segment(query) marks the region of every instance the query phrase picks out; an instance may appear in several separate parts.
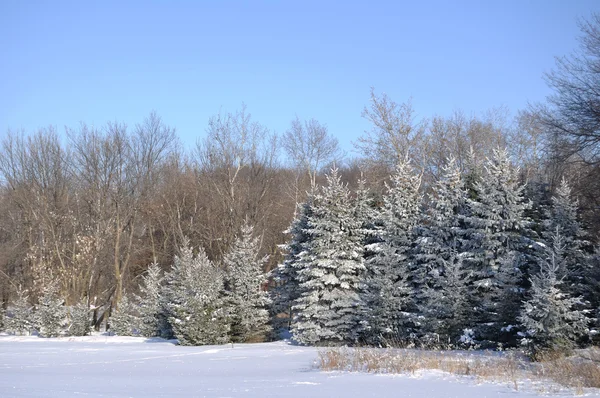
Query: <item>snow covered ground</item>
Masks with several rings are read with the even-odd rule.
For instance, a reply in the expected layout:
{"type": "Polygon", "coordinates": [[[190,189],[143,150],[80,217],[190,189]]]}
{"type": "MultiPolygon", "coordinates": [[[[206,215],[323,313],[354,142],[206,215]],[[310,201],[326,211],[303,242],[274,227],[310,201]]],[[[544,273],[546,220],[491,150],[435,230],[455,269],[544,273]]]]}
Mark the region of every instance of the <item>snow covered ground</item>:
{"type": "MultiPolygon", "coordinates": [[[[50,339],[30,337],[0,336],[0,397],[173,397],[359,397],[530,397],[539,396],[540,387],[531,386],[523,391],[515,391],[508,386],[493,384],[478,384],[475,380],[426,371],[416,376],[375,375],[340,372],[321,372],[313,366],[318,354],[316,348],[294,346],[284,342],[196,347],[181,347],[160,339],[152,340],[137,338],[110,337],[98,335],[89,337],[50,339]]],[[[570,396],[565,392],[559,392],[557,396],[570,396]]]]}

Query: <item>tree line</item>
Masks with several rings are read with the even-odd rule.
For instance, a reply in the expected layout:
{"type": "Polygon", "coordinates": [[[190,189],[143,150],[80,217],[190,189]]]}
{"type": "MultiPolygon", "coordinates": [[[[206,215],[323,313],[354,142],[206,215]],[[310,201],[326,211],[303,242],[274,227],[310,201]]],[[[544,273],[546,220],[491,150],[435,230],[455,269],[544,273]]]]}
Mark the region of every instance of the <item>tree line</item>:
{"type": "Polygon", "coordinates": [[[522,344],[531,349],[566,349],[591,343],[597,336],[600,290],[600,259],[577,218],[578,206],[565,179],[547,203],[537,206],[528,198],[506,151],[498,149],[483,165],[473,162],[466,173],[461,173],[453,157],[444,165],[442,175],[425,198],[421,190],[421,177],[407,160],[398,163],[388,183],[380,206],[375,205],[363,180],[353,193],[342,182],[337,170],[333,168],[324,186],[314,189],[300,207],[289,231],[292,237],[286,248],[287,256],[274,272],[276,287],[272,290],[275,312],[289,315],[273,319],[291,330],[293,338],[300,343],[312,345],[348,344],[389,345],[417,345],[427,347],[512,347],[522,344]]]}

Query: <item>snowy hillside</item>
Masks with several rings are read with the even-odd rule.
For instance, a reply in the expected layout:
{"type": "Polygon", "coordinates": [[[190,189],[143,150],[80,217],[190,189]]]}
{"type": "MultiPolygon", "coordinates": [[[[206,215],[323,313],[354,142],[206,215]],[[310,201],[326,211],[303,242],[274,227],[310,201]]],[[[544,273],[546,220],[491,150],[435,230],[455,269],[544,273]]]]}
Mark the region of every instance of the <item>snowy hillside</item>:
{"type": "MultiPolygon", "coordinates": [[[[313,366],[318,355],[318,348],[294,346],[283,342],[195,347],[181,347],[160,339],[150,339],[100,336],[50,339],[32,337],[0,336],[0,397],[64,397],[69,396],[110,397],[340,397],[532,397],[549,390],[533,384],[518,392],[506,385],[480,384],[469,378],[459,378],[436,372],[426,372],[411,376],[376,375],[340,372],[321,372],[313,366]]],[[[565,392],[559,392],[558,396],[570,396],[565,392]]]]}

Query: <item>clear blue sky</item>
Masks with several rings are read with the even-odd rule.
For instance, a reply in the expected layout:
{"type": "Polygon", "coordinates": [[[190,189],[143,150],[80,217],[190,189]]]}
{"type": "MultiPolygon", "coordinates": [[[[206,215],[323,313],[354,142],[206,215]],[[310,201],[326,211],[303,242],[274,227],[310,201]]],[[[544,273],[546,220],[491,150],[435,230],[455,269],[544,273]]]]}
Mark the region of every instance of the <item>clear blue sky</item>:
{"type": "Polygon", "coordinates": [[[96,125],[117,120],[132,126],[154,110],[176,130],[187,147],[205,134],[208,118],[221,110],[234,112],[245,101],[253,118],[276,132],[284,132],[296,114],[302,119],[315,118],[329,127],[346,149],[369,126],[361,117],[361,110],[368,104],[371,85],[400,103],[413,96],[413,105],[419,116],[448,115],[457,108],[476,115],[492,107],[505,106],[513,112],[526,106],[528,101],[541,101],[549,92],[541,76],[554,66],[554,56],[567,54],[577,47],[577,19],[600,9],[600,0],[442,1],[188,1],[34,1],[0,0],[0,136],[9,129],[31,132],[47,125],[76,127],[80,121],[96,125]]]}

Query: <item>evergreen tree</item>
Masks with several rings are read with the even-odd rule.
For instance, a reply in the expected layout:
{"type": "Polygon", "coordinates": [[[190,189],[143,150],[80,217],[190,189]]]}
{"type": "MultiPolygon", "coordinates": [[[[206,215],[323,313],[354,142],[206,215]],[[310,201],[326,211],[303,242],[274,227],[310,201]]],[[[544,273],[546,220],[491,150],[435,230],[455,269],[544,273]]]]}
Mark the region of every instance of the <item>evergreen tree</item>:
{"type": "Polygon", "coordinates": [[[367,283],[366,264],[374,258],[378,253],[382,239],[381,237],[383,228],[380,212],[375,207],[374,201],[366,184],[366,180],[361,177],[358,181],[358,185],[355,196],[353,216],[360,227],[358,231],[363,252],[363,264],[365,264],[365,270],[362,274],[360,284],[361,298],[363,301],[359,315],[361,332],[360,339],[365,339],[370,329],[369,323],[370,317],[370,311],[363,302],[368,298],[366,293],[368,287],[367,283]]]}
{"type": "Polygon", "coordinates": [[[154,337],[159,336],[167,338],[172,338],[172,331],[167,321],[167,317],[165,313],[165,304],[161,294],[163,279],[161,269],[157,264],[153,263],[148,268],[147,272],[142,278],[142,282],[140,286],[140,296],[136,296],[136,300],[139,304],[140,321],[139,328],[140,334],[145,337],[154,337]]]}
{"type": "Polygon", "coordinates": [[[4,323],[6,332],[14,334],[21,335],[25,333],[29,334],[34,326],[34,317],[33,306],[30,305],[28,301],[28,297],[25,290],[20,287],[17,290],[17,300],[9,308],[7,312],[10,316],[6,315],[4,323]]]}
{"type": "Polygon", "coordinates": [[[166,276],[165,296],[169,299],[167,306],[169,317],[169,322],[172,326],[174,335],[181,345],[195,345],[222,344],[229,341],[229,318],[223,295],[224,283],[222,272],[208,258],[202,249],[195,257],[191,248],[186,244],[181,250],[181,255],[175,258],[171,271],[166,276]]]}
{"type": "Polygon", "coordinates": [[[88,304],[86,299],[83,301],[78,303],[70,308],[69,313],[69,321],[68,334],[71,336],[88,336],[91,332],[91,312],[88,304]]]}
{"type": "Polygon", "coordinates": [[[590,272],[591,256],[585,251],[589,243],[585,241],[585,232],[578,220],[578,201],[571,198],[571,189],[564,178],[551,199],[552,204],[547,213],[542,235],[547,245],[552,245],[555,234],[559,233],[564,243],[564,268],[556,270],[559,278],[564,278],[563,283],[566,292],[573,297],[581,296],[589,305],[589,301],[593,299],[593,288],[589,285],[590,280],[589,276],[590,272]]]}
{"type": "Polygon", "coordinates": [[[138,307],[131,301],[127,295],[124,295],[116,308],[113,312],[110,319],[110,329],[113,334],[120,336],[132,336],[138,332],[140,320],[137,314],[138,307]]]}
{"type": "Polygon", "coordinates": [[[527,343],[535,350],[546,349],[567,349],[573,347],[577,338],[586,333],[588,321],[583,312],[575,308],[580,303],[580,298],[573,298],[563,291],[562,280],[557,275],[565,265],[565,244],[562,235],[557,227],[553,240],[553,246],[547,250],[549,258],[541,261],[539,273],[531,278],[531,287],[528,300],[523,305],[519,319],[524,329],[527,343]]]}
{"type": "Polygon", "coordinates": [[[411,324],[415,320],[407,311],[411,310],[413,294],[411,272],[412,249],[416,237],[414,229],[419,220],[421,197],[419,190],[421,177],[415,174],[408,160],[398,163],[394,173],[391,177],[391,185],[386,185],[387,191],[383,199],[384,203],[381,215],[383,230],[380,235],[383,240],[372,248],[377,253],[367,263],[365,304],[367,308],[367,319],[368,329],[365,335],[365,340],[374,344],[385,344],[389,340],[406,340],[412,332],[411,324]]]}
{"type": "Polygon", "coordinates": [[[441,335],[446,340],[456,341],[467,324],[467,289],[469,274],[465,268],[463,258],[468,254],[463,252],[465,232],[462,221],[467,214],[466,204],[468,193],[454,159],[450,158],[443,170],[443,174],[433,187],[428,210],[419,229],[419,235],[416,259],[417,269],[416,276],[420,293],[415,296],[425,320],[425,332],[441,335]]]}
{"type": "MultiPolygon", "coordinates": [[[[507,331],[513,330],[511,323],[517,318],[524,280],[526,259],[525,255],[527,242],[525,237],[530,235],[529,224],[523,213],[530,205],[523,198],[524,187],[519,183],[517,170],[511,164],[506,150],[495,150],[492,158],[488,159],[482,178],[474,184],[475,199],[468,200],[469,214],[464,218],[467,226],[465,241],[469,255],[465,257],[467,268],[473,277],[469,294],[471,305],[474,310],[470,316],[477,334],[481,338],[493,341],[500,341],[502,330],[507,331]]],[[[513,338],[510,333],[505,339],[513,338]]]]}
{"type": "Polygon", "coordinates": [[[292,307],[295,302],[299,297],[300,293],[298,269],[300,265],[302,253],[304,252],[306,243],[310,238],[307,232],[308,225],[308,221],[312,214],[312,208],[314,200],[314,189],[309,194],[307,199],[304,203],[297,205],[297,213],[290,227],[285,232],[290,235],[290,239],[288,243],[279,247],[286,253],[284,261],[275,268],[272,272],[272,276],[275,286],[271,291],[272,304],[272,316],[276,333],[282,329],[289,329],[294,315],[292,307]]]}
{"type": "Polygon", "coordinates": [[[359,336],[362,307],[360,282],[364,271],[362,238],[360,220],[355,219],[353,205],[348,188],[342,183],[337,169],[333,169],[327,177],[327,184],[315,197],[312,214],[308,217],[308,226],[306,230],[310,238],[305,244],[305,248],[300,257],[299,267],[297,271],[300,283],[301,293],[294,307],[296,314],[293,321],[292,330],[294,339],[301,344],[332,344],[356,341],[359,336]]]}
{"type": "Polygon", "coordinates": [[[428,307],[424,310],[427,326],[426,330],[437,334],[442,342],[457,343],[462,333],[468,324],[468,286],[469,276],[463,264],[463,259],[461,255],[456,253],[451,253],[448,259],[443,260],[440,268],[432,272],[430,286],[426,286],[426,296],[428,307]]]}
{"type": "Polygon", "coordinates": [[[54,337],[59,336],[61,330],[65,325],[65,320],[67,313],[64,305],[64,299],[59,294],[59,288],[57,282],[49,282],[42,290],[42,294],[36,307],[35,318],[36,327],[41,337],[54,337]]]}
{"type": "Polygon", "coordinates": [[[270,330],[268,309],[271,303],[268,293],[262,288],[267,281],[267,277],[263,270],[266,258],[259,258],[259,240],[253,237],[253,228],[247,224],[242,227],[240,236],[234,242],[224,257],[223,261],[227,275],[227,284],[231,309],[231,339],[235,342],[255,341],[264,339],[266,335],[270,330]]]}

